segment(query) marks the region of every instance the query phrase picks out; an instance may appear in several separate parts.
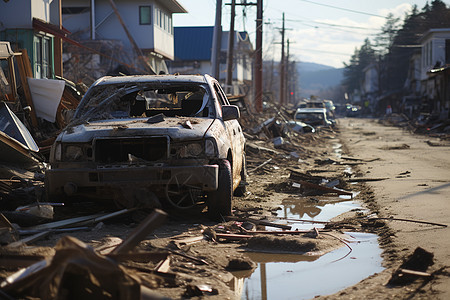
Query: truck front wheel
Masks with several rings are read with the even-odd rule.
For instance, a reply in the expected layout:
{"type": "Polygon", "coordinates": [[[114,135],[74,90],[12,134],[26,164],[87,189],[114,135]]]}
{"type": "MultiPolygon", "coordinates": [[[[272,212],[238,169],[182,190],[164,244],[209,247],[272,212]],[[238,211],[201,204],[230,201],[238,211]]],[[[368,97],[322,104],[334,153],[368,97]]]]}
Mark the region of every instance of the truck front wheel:
{"type": "Polygon", "coordinates": [[[227,160],[222,160],[217,164],[219,165],[218,184],[218,190],[208,193],[208,212],[209,216],[215,220],[221,221],[221,216],[228,216],[232,215],[232,201],[233,197],[232,184],[232,174],[230,162],[227,160]]]}

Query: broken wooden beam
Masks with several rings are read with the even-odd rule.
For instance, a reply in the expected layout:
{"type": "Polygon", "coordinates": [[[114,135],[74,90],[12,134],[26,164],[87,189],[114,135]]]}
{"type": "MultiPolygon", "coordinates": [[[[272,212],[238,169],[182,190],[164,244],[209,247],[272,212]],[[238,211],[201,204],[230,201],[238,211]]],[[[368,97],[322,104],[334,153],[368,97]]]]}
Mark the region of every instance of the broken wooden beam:
{"type": "Polygon", "coordinates": [[[156,273],[157,272],[161,272],[165,273],[169,271],[170,267],[170,256],[167,256],[165,259],[160,261],[155,268],[156,273]]]}
{"type": "Polygon", "coordinates": [[[50,234],[50,231],[42,231],[44,232],[40,232],[33,235],[20,240],[9,244],[5,247],[7,248],[11,248],[11,249],[20,247],[26,245],[26,244],[40,239],[50,234]]]}
{"type": "Polygon", "coordinates": [[[346,195],[351,197],[352,200],[353,198],[353,193],[351,192],[345,191],[340,189],[332,188],[316,184],[308,182],[303,180],[299,180],[299,183],[302,185],[307,187],[311,189],[322,191],[328,193],[332,193],[340,195],[346,195]]]}
{"type": "Polygon", "coordinates": [[[273,159],[271,158],[267,160],[261,164],[254,168],[250,170],[248,170],[248,173],[251,173],[261,168],[272,161],[273,159]]]}
{"type": "Polygon", "coordinates": [[[159,209],[155,209],[144,221],[140,223],[140,225],[118,246],[110,253],[115,254],[126,253],[130,251],[138,245],[140,241],[157,228],[163,223],[167,216],[167,213],[159,209]]]}
{"type": "Polygon", "coordinates": [[[230,240],[239,240],[248,239],[252,237],[251,235],[235,234],[231,234],[217,233],[216,236],[218,238],[230,240]]]}
{"type": "Polygon", "coordinates": [[[345,181],[350,182],[363,182],[380,181],[389,179],[391,179],[386,177],[380,178],[361,178],[363,177],[358,178],[354,177],[356,178],[351,178],[345,181]]]}
{"type": "Polygon", "coordinates": [[[38,122],[34,105],[32,99],[31,94],[28,83],[27,78],[33,78],[33,73],[30,62],[28,54],[26,49],[21,49],[19,54],[16,57],[17,64],[18,64],[22,87],[27,105],[31,107],[30,116],[32,124],[36,129],[38,126],[38,122]]]}
{"type": "Polygon", "coordinates": [[[433,275],[431,274],[426,272],[416,271],[417,270],[404,269],[400,268],[399,271],[404,274],[412,275],[422,277],[430,277],[433,275]]]}
{"type": "Polygon", "coordinates": [[[288,225],[280,224],[275,223],[263,220],[254,219],[250,218],[243,218],[232,216],[226,216],[225,219],[229,221],[236,221],[243,222],[247,221],[253,223],[257,225],[266,226],[284,229],[285,230],[290,230],[292,227],[288,225]]]}
{"type": "Polygon", "coordinates": [[[401,221],[417,223],[432,225],[434,225],[444,227],[448,227],[448,225],[446,224],[436,223],[432,222],[415,220],[398,218],[382,217],[378,217],[374,218],[370,218],[367,220],[384,220],[401,221]]]}

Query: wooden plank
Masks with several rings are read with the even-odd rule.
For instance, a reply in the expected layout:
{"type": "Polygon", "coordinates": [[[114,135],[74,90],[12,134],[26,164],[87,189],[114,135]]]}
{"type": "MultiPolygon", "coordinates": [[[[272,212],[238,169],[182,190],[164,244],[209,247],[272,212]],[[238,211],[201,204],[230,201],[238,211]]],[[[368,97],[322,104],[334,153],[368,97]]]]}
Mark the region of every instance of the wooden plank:
{"type": "Polygon", "coordinates": [[[340,195],[346,195],[351,196],[352,200],[353,198],[353,193],[351,192],[346,191],[334,188],[330,188],[325,186],[323,186],[316,184],[311,183],[306,181],[300,180],[299,179],[299,183],[311,189],[319,190],[324,192],[337,194],[340,195]]]}
{"type": "Polygon", "coordinates": [[[404,274],[412,275],[422,277],[430,277],[433,276],[429,273],[414,270],[404,269],[399,269],[400,272],[404,274]]]}
{"type": "Polygon", "coordinates": [[[38,123],[34,106],[32,99],[31,94],[28,83],[27,78],[33,78],[33,72],[32,74],[31,64],[26,49],[20,49],[21,55],[16,56],[16,60],[18,65],[21,81],[22,86],[27,104],[31,107],[30,118],[31,116],[31,121],[33,126],[38,127],[38,123]]]}
{"type": "Polygon", "coordinates": [[[155,209],[143,222],[141,222],[139,226],[128,236],[126,240],[111,252],[114,254],[126,253],[130,251],[138,245],[138,243],[154,230],[161,225],[166,218],[168,214],[159,209],[155,209]]]}
{"type": "Polygon", "coordinates": [[[40,232],[31,236],[28,237],[15,242],[11,243],[6,246],[6,248],[15,248],[26,245],[28,243],[30,243],[40,239],[50,234],[50,231],[43,231],[45,232],[40,232]]]}
{"type": "Polygon", "coordinates": [[[160,272],[161,272],[165,273],[169,271],[170,267],[170,256],[167,256],[166,259],[163,260],[159,262],[157,266],[155,267],[155,271],[160,272]]]}
{"type": "Polygon", "coordinates": [[[251,222],[257,225],[266,226],[284,229],[286,230],[290,230],[292,227],[288,225],[280,224],[275,223],[263,220],[254,219],[248,218],[242,218],[231,216],[226,216],[225,219],[228,220],[234,221],[245,222],[246,221],[251,222]]]}
{"type": "Polygon", "coordinates": [[[351,178],[345,181],[350,182],[365,182],[376,181],[380,181],[390,179],[386,177],[380,178],[358,178],[354,177],[356,178],[351,178]]]}
{"type": "Polygon", "coordinates": [[[217,232],[216,237],[219,238],[230,240],[236,240],[249,239],[253,237],[251,235],[233,234],[226,234],[218,233],[217,232]]]}
{"type": "Polygon", "coordinates": [[[90,220],[100,216],[104,216],[106,214],[94,214],[96,215],[85,216],[68,219],[59,221],[42,224],[30,227],[23,229],[32,230],[47,230],[57,228],[62,228],[76,224],[78,224],[84,221],[90,220]]]}

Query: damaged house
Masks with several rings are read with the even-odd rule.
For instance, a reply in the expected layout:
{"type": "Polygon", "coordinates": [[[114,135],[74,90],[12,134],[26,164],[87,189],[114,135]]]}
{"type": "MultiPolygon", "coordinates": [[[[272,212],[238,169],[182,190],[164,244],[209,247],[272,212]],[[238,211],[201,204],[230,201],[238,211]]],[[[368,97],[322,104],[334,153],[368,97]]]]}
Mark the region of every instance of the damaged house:
{"type": "Polygon", "coordinates": [[[427,102],[431,112],[439,115],[441,119],[448,119],[448,115],[450,107],[450,82],[449,78],[450,54],[450,28],[438,28],[434,29],[431,29],[424,34],[420,41],[421,43],[421,68],[422,90],[427,97],[423,100],[427,102]]]}
{"type": "Polygon", "coordinates": [[[91,84],[98,78],[105,75],[134,74],[155,74],[168,73],[166,62],[174,59],[174,36],[172,16],[175,13],[188,13],[176,0],[127,1],[121,0],[97,0],[93,1],[81,0],[62,0],[62,23],[72,33],[71,37],[77,40],[81,45],[66,44],[64,50],[64,67],[68,78],[76,82],[80,80],[87,81],[91,84]]]}

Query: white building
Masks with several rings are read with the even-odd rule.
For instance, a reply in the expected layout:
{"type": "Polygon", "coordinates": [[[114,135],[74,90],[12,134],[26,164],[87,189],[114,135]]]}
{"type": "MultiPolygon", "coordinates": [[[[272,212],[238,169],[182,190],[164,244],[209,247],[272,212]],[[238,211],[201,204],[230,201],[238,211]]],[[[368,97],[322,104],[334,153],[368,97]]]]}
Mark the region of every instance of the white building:
{"type": "Polygon", "coordinates": [[[450,28],[435,28],[426,32],[420,40],[421,46],[421,68],[420,77],[422,82],[421,89],[424,95],[425,100],[429,103],[430,109],[433,113],[440,115],[442,119],[448,118],[448,113],[450,109],[450,80],[449,76],[450,66],[450,28]]]}
{"type": "MultiPolygon", "coordinates": [[[[174,59],[174,37],[172,17],[173,13],[186,13],[187,11],[175,0],[62,0],[62,25],[69,30],[77,41],[88,42],[88,46],[99,50],[101,41],[108,41],[110,47],[114,43],[115,50],[109,55],[118,60],[126,60],[126,58],[143,56],[155,73],[168,72],[165,61],[174,59]],[[95,46],[94,41],[100,41],[95,46]]],[[[140,65],[140,62],[134,59],[134,65],[140,65]]]]}
{"type": "Polygon", "coordinates": [[[442,67],[446,64],[450,64],[450,28],[438,28],[436,29],[431,29],[424,34],[420,40],[421,46],[421,80],[426,80],[428,77],[427,72],[431,71],[430,70],[442,67]]]}

